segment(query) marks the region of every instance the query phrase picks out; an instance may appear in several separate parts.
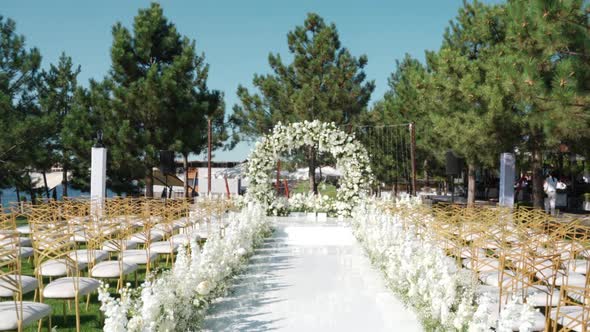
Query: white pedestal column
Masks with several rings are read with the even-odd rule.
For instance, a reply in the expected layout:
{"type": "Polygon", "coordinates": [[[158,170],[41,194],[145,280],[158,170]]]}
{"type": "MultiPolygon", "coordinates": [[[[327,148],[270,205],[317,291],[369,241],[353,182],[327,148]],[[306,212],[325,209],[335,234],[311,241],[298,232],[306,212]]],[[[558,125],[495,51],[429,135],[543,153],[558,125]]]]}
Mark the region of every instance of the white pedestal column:
{"type": "Polygon", "coordinates": [[[512,208],[514,205],[514,190],[515,168],[515,158],[514,154],[510,153],[501,153],[500,174],[499,203],[498,205],[512,208]]]}
{"type": "Polygon", "coordinates": [[[104,200],[106,195],[106,171],[107,149],[103,147],[93,147],[91,157],[91,191],[90,195],[91,201],[91,215],[98,218],[102,217],[104,200]]]}

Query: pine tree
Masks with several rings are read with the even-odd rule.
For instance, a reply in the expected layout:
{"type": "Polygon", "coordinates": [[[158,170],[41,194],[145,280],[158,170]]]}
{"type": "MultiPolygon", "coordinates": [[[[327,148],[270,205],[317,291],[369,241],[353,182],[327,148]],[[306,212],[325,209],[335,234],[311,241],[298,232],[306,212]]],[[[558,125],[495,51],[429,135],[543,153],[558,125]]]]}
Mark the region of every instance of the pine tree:
{"type": "MultiPolygon", "coordinates": [[[[335,24],[326,24],[319,15],[310,12],[302,26],[297,27],[287,35],[289,50],[294,60],[289,64],[284,64],[280,55],[269,54],[269,63],[272,70],[271,75],[254,75],[253,84],[260,92],[252,94],[243,86],[239,86],[237,93],[241,104],[234,106],[232,120],[238,128],[242,137],[256,137],[267,132],[278,122],[288,123],[306,120],[318,120],[335,123],[339,125],[354,123],[365,110],[374,87],[374,82],[365,82],[366,77],[363,69],[367,63],[367,57],[363,55],[358,58],[352,56],[348,50],[341,45],[335,24]]],[[[316,154],[317,147],[311,146],[306,152],[309,169],[310,187],[317,194],[317,186],[315,182],[316,154]]]]}
{"type": "MultiPolygon", "coordinates": [[[[71,187],[85,191],[90,191],[90,163],[91,149],[95,141],[97,134],[97,130],[103,125],[99,122],[102,113],[109,109],[100,103],[108,101],[107,96],[99,94],[101,90],[100,84],[91,79],[89,88],[77,87],[73,94],[70,111],[63,117],[63,124],[60,134],[63,151],[63,155],[67,157],[68,169],[72,174],[71,187]]],[[[107,94],[108,90],[103,90],[107,94]]],[[[110,161],[107,165],[111,165],[110,161]]]]}
{"type": "Polygon", "coordinates": [[[590,26],[589,22],[590,6],[587,1],[579,0],[552,1],[544,0],[525,1],[514,0],[508,3],[507,45],[504,56],[504,84],[515,93],[522,120],[522,135],[525,149],[532,152],[533,180],[533,198],[535,207],[543,207],[543,152],[553,148],[563,141],[572,145],[573,150],[584,152],[583,142],[588,142],[590,138],[590,105],[589,101],[590,81],[590,26]]]}
{"type": "MultiPolygon", "coordinates": [[[[44,114],[48,119],[48,129],[46,132],[46,151],[47,155],[40,168],[44,172],[56,162],[60,164],[63,170],[63,196],[67,197],[68,180],[67,173],[72,167],[71,152],[64,145],[63,140],[63,136],[69,133],[63,130],[64,126],[64,121],[72,109],[73,100],[77,87],[77,77],[80,72],[80,66],[75,67],[71,58],[64,53],[60,57],[57,65],[50,65],[49,71],[43,71],[41,84],[39,90],[40,105],[44,114]]],[[[49,199],[48,191],[47,195],[49,199]]]]}
{"type": "Polygon", "coordinates": [[[192,123],[179,123],[178,118],[195,110],[194,105],[194,94],[203,84],[201,74],[204,69],[203,58],[195,54],[195,43],[177,32],[176,27],[164,17],[161,7],[154,3],[147,9],[140,10],[134,20],[133,33],[119,23],[113,27],[113,43],[111,51],[112,67],[108,84],[112,90],[112,111],[103,116],[105,141],[109,146],[113,164],[113,173],[111,179],[120,184],[146,178],[146,196],[153,196],[152,168],[159,164],[158,155],[159,151],[174,146],[176,141],[175,132],[179,129],[178,125],[194,128],[192,123]],[[137,170],[144,174],[137,178],[137,170]]]}
{"type": "MultiPolygon", "coordinates": [[[[428,63],[424,65],[407,54],[402,61],[396,61],[396,69],[391,75],[388,81],[390,90],[386,92],[382,100],[378,101],[368,114],[370,119],[367,123],[376,126],[386,125],[399,126],[414,123],[416,127],[416,158],[418,162],[417,166],[422,170],[427,185],[431,170],[438,166],[442,157],[438,138],[431,130],[433,125],[430,116],[431,108],[428,99],[429,93],[428,86],[430,78],[428,63]]],[[[375,171],[378,177],[382,174],[393,174],[396,179],[379,179],[385,182],[397,181],[403,174],[392,173],[391,169],[398,171],[403,170],[404,165],[398,165],[402,161],[396,156],[385,155],[379,156],[374,153],[373,157],[375,164],[373,169],[378,170],[382,167],[383,171],[375,171]]],[[[408,126],[394,129],[396,133],[400,132],[409,142],[409,131],[408,126]]],[[[394,138],[401,141],[402,138],[394,138]]]]}
{"type": "Polygon", "coordinates": [[[16,23],[12,20],[0,16],[0,187],[15,186],[18,190],[28,189],[34,201],[35,194],[30,178],[25,175],[31,170],[30,166],[41,149],[40,143],[42,137],[40,128],[44,120],[37,104],[36,89],[38,85],[41,56],[36,48],[26,49],[24,36],[16,34],[16,23]]]}
{"type": "Polygon", "coordinates": [[[431,67],[433,71],[431,97],[431,116],[434,126],[434,131],[439,137],[443,146],[449,147],[466,159],[468,167],[468,204],[472,205],[475,201],[475,172],[478,166],[495,166],[500,152],[511,151],[518,140],[519,128],[514,118],[513,99],[508,90],[502,88],[497,66],[502,56],[501,52],[505,38],[505,10],[502,5],[488,6],[476,1],[471,4],[467,3],[459,10],[459,14],[445,34],[443,45],[436,55],[431,67]]]}

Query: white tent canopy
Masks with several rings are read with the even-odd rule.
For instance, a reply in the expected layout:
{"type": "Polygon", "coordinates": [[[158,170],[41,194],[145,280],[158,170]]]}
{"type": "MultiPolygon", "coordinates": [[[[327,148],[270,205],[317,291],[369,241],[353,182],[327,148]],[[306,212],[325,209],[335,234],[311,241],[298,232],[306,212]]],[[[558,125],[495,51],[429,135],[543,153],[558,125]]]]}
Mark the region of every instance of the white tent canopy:
{"type": "Polygon", "coordinates": [[[223,170],[219,171],[214,174],[215,179],[222,179],[227,177],[228,179],[232,179],[236,178],[240,179],[244,178],[246,170],[247,164],[248,163],[243,163],[235,166],[231,168],[227,168],[223,170]]]}
{"type": "MultiPolygon", "coordinates": [[[[323,166],[320,171],[319,166],[315,171],[316,177],[320,176],[324,179],[335,178],[340,178],[342,175],[340,171],[333,167],[329,166],[323,166]]],[[[297,180],[305,180],[309,179],[309,167],[300,168],[293,172],[289,174],[289,178],[297,180]]]]}
{"type": "MultiPolygon", "coordinates": [[[[63,174],[62,170],[57,172],[47,172],[46,174],[47,184],[48,190],[52,190],[56,187],[62,184],[63,180],[63,174]]],[[[42,173],[35,172],[31,172],[30,174],[33,185],[33,188],[37,189],[44,188],[45,186],[42,173]]],[[[71,179],[71,172],[67,173],[68,180],[71,179]]]]}

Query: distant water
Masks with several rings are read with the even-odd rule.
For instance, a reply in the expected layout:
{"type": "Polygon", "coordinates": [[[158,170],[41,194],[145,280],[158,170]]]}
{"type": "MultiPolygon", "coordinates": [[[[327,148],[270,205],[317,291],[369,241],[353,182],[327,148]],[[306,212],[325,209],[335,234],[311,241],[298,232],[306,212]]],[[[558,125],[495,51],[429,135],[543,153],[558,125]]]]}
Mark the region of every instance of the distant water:
{"type": "MultiPolygon", "coordinates": [[[[16,191],[12,188],[0,190],[1,196],[2,206],[7,207],[13,202],[17,202],[17,198],[16,191]]],[[[83,197],[90,198],[90,193],[71,188],[68,188],[68,196],[73,198],[78,197],[83,197]]],[[[62,185],[60,185],[56,188],[57,192],[57,196],[58,200],[62,200],[62,185]]],[[[20,192],[21,197],[26,197],[26,200],[30,202],[30,195],[26,192],[20,192]]],[[[117,195],[115,193],[107,189],[107,197],[113,197],[117,195]]],[[[43,192],[43,197],[37,196],[37,199],[46,198],[44,190],[43,192]]],[[[53,197],[51,191],[50,193],[50,197],[53,197]]]]}

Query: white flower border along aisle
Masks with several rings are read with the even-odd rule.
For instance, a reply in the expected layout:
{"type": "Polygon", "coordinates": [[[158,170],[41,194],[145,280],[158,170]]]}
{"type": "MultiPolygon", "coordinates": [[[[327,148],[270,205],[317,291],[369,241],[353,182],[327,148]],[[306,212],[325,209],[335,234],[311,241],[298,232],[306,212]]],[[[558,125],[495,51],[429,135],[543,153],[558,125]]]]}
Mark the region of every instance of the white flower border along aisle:
{"type": "Polygon", "coordinates": [[[164,272],[156,278],[146,282],[137,289],[125,288],[120,291],[120,298],[110,295],[106,284],[99,290],[99,298],[102,304],[101,309],[105,314],[104,331],[109,332],[129,331],[138,332],[179,331],[194,331],[199,330],[209,304],[224,293],[231,281],[231,277],[247,262],[247,258],[271,231],[269,223],[262,208],[258,206],[251,206],[240,213],[229,215],[229,224],[223,237],[217,232],[212,232],[201,250],[197,245],[197,234],[191,234],[190,251],[185,247],[181,246],[174,265],[172,269],[164,272]]]}
{"type": "MultiPolygon", "coordinates": [[[[434,243],[424,239],[423,227],[419,228],[409,222],[402,220],[412,213],[421,213],[414,205],[419,204],[417,199],[409,197],[396,203],[404,211],[398,214],[385,213],[380,209],[378,201],[365,200],[353,213],[352,224],[355,235],[367,252],[374,265],[381,270],[388,285],[404,302],[414,308],[427,331],[495,331],[508,332],[517,327],[519,331],[531,331],[535,317],[536,309],[515,299],[506,305],[497,320],[493,318],[492,311],[498,308],[487,294],[478,296],[474,290],[475,276],[472,271],[459,268],[455,260],[445,255],[444,251],[434,243]]],[[[427,224],[429,216],[423,214],[416,217],[427,224]]]]}
{"type": "Polygon", "coordinates": [[[340,187],[337,191],[335,209],[339,216],[350,216],[353,208],[358,205],[360,197],[367,191],[372,181],[373,177],[367,152],[360,142],[355,140],[354,135],[350,135],[337,128],[335,124],[322,122],[316,120],[293,123],[286,125],[279,123],[275,126],[272,133],[264,137],[257,143],[249,158],[246,174],[250,181],[247,194],[247,200],[261,203],[270,210],[271,205],[275,199],[275,193],[271,188],[271,174],[281,153],[290,152],[301,147],[314,145],[318,148],[318,152],[331,153],[337,161],[337,167],[341,172],[340,187]]]}

